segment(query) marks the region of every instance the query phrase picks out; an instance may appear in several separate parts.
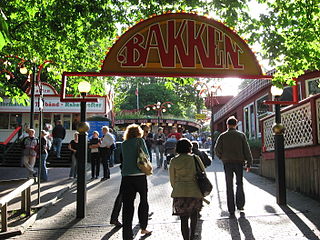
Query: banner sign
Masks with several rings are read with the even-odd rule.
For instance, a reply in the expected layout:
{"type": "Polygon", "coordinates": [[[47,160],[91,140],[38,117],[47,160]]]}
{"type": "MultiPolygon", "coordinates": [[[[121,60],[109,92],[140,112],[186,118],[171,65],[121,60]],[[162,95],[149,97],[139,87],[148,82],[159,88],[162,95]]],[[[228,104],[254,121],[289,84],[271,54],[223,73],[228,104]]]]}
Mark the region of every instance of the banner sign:
{"type": "MultiPolygon", "coordinates": [[[[44,98],[44,105],[43,112],[71,113],[76,112],[80,112],[80,102],[61,102],[59,96],[55,97],[49,97],[49,96],[44,98]]],[[[30,106],[25,106],[22,104],[12,103],[10,99],[5,98],[3,102],[0,102],[0,112],[17,112],[26,113],[30,112],[30,106]]],[[[87,103],[87,113],[97,113],[106,114],[106,97],[98,97],[98,102],[93,102],[87,103]]],[[[35,112],[39,112],[38,99],[36,96],[35,101],[35,109],[34,107],[35,112]]]]}
{"type": "Polygon", "coordinates": [[[190,13],[168,13],[162,15],[156,16],[140,22],[130,29],[119,38],[107,54],[100,72],[106,74],[111,73],[139,75],[143,74],[148,75],[160,76],[165,75],[188,76],[233,76],[250,78],[250,76],[262,76],[262,70],[253,53],[244,40],[243,40],[233,31],[220,22],[205,17],[190,13]]]}

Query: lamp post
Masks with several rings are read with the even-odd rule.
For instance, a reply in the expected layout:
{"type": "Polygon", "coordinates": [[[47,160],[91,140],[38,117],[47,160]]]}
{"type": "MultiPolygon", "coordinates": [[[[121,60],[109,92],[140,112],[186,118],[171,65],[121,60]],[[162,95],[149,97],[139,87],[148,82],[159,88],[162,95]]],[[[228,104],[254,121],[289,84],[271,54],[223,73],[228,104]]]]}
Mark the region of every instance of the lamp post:
{"type": "MultiPolygon", "coordinates": [[[[82,100],[80,107],[81,111],[80,112],[80,124],[78,125],[79,139],[77,153],[78,153],[77,160],[78,161],[77,168],[77,197],[76,218],[84,218],[86,214],[86,203],[87,199],[86,186],[86,175],[87,153],[87,133],[89,129],[89,125],[86,122],[86,102],[82,100]]],[[[89,82],[83,81],[78,84],[78,89],[84,99],[86,95],[90,90],[91,86],[89,82]]]]}
{"type": "MultiPolygon", "coordinates": [[[[286,192],[285,169],[285,161],[284,142],[284,138],[283,134],[285,130],[284,126],[281,123],[281,118],[280,103],[275,103],[275,123],[272,128],[274,135],[274,146],[275,162],[276,184],[276,192],[277,204],[282,205],[286,205],[286,192]]],[[[271,86],[271,93],[275,98],[276,102],[282,93],[283,93],[283,89],[278,88],[275,86],[271,86]]]]}
{"type": "Polygon", "coordinates": [[[209,87],[206,83],[198,81],[197,83],[196,81],[195,87],[198,92],[199,97],[200,96],[203,95],[209,100],[209,104],[211,109],[211,119],[210,123],[211,137],[211,152],[212,160],[214,157],[214,153],[213,149],[214,145],[214,106],[219,104],[219,103],[216,97],[219,89],[221,92],[221,86],[219,85],[213,85],[209,87]]]}
{"type": "Polygon", "coordinates": [[[163,115],[161,114],[167,111],[167,108],[172,108],[170,107],[174,104],[168,101],[166,102],[162,102],[164,103],[158,102],[155,104],[148,105],[144,107],[147,111],[148,111],[152,110],[157,111],[158,122],[158,126],[160,126],[160,117],[163,115]]]}

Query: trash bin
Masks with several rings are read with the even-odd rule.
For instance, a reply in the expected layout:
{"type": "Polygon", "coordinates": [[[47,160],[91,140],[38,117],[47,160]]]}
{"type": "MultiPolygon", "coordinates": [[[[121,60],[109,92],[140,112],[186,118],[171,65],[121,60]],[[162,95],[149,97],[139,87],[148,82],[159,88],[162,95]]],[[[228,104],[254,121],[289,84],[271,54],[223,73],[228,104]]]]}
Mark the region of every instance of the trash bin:
{"type": "Polygon", "coordinates": [[[119,164],[120,162],[120,158],[121,148],[122,142],[116,142],[116,147],[114,155],[115,159],[114,158],[115,164],[119,164]]]}

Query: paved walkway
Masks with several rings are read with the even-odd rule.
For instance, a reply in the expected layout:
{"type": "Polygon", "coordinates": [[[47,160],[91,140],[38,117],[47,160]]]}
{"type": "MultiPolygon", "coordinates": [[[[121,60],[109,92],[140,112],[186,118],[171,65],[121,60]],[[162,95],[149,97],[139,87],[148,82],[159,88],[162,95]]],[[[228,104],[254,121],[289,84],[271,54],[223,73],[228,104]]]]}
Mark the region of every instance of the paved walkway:
{"type": "MultiPolygon", "coordinates": [[[[216,159],[208,169],[208,174],[214,185],[214,190],[208,198],[211,202],[208,206],[206,203],[201,213],[202,216],[198,224],[197,233],[197,240],[222,239],[231,239],[235,240],[242,239],[250,240],[255,239],[280,239],[284,240],[309,239],[315,240],[320,238],[320,203],[297,193],[287,191],[288,207],[279,207],[274,196],[275,184],[271,181],[249,172],[244,174],[244,186],[246,194],[246,204],[244,214],[236,213],[236,218],[230,219],[226,210],[226,195],[223,168],[221,162],[216,159]]],[[[75,208],[76,191],[74,188],[65,193],[64,197],[52,207],[26,231],[24,235],[15,237],[14,239],[42,239],[103,239],[118,240],[122,239],[121,230],[114,228],[109,223],[113,202],[117,194],[120,181],[120,172],[118,167],[113,167],[111,171],[111,179],[103,182],[96,180],[88,182],[88,192],[87,215],[85,219],[75,219],[75,208]]],[[[149,177],[149,191],[150,217],[148,229],[153,231],[152,235],[146,238],[140,235],[137,217],[137,213],[135,213],[134,223],[136,236],[135,240],[141,239],[158,240],[177,240],[182,239],[180,232],[180,222],[178,218],[171,215],[171,209],[172,201],[170,197],[171,189],[169,184],[167,170],[155,170],[154,176],[149,177]]]]}

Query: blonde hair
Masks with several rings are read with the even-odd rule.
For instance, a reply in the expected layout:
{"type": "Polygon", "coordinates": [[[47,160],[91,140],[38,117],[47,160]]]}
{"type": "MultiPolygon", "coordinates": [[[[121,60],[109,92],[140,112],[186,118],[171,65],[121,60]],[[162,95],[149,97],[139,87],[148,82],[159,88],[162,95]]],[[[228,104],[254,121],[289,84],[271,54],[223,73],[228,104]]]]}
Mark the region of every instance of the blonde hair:
{"type": "Polygon", "coordinates": [[[135,124],[130,124],[132,125],[129,125],[126,129],[124,133],[124,137],[123,135],[124,140],[127,140],[133,138],[141,138],[143,136],[144,132],[139,125],[135,124]]]}

